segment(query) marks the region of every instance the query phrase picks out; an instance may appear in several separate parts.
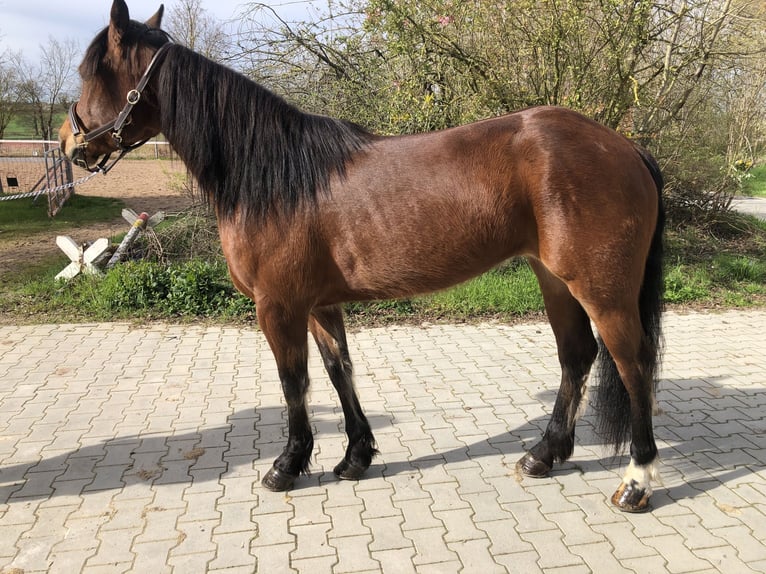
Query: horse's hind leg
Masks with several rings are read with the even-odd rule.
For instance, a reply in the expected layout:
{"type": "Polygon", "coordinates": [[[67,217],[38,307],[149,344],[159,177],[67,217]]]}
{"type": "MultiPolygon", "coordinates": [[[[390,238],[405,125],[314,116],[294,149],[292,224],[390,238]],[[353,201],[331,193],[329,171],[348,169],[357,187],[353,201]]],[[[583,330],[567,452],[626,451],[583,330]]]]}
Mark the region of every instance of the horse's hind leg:
{"type": "Polygon", "coordinates": [[[377,452],[373,435],[368,421],[363,412],[353,385],[352,366],[348,350],[342,312],[339,307],[326,307],[313,310],[309,322],[309,327],[320,351],[324,364],[332,383],[339,395],[344,415],[346,433],[349,441],[344,459],[334,468],[335,475],[342,479],[354,480],[359,479],[370,465],[373,458],[377,452]]]}
{"type": "Polygon", "coordinates": [[[550,273],[538,260],[530,259],[530,263],[538,278],[550,324],[555,335],[562,374],[560,386],[551,418],[541,441],[526,453],[518,463],[518,467],[526,476],[539,477],[546,476],[555,461],[562,462],[571,457],[574,447],[575,423],[586,386],[586,381],[598,349],[587,314],[562,281],[550,273]]]}
{"type": "Polygon", "coordinates": [[[630,439],[630,464],[620,486],[611,499],[614,505],[626,512],[643,512],[649,508],[648,500],[652,493],[652,481],[660,482],[658,453],[653,433],[652,417],[653,409],[654,379],[657,353],[654,342],[645,334],[638,313],[613,309],[609,312],[593,313],[592,316],[606,349],[600,354],[599,377],[600,381],[597,399],[600,431],[603,437],[612,442],[618,450],[629,433],[630,439]]]}
{"type": "Polygon", "coordinates": [[[300,473],[307,472],[313,447],[313,437],[308,417],[306,398],[309,385],[308,366],[307,316],[274,304],[268,301],[259,301],[257,305],[257,313],[260,326],[269,343],[277,363],[280,380],[287,405],[288,419],[288,441],[283,451],[274,462],[272,467],[262,480],[264,486],[273,491],[282,491],[289,490],[300,473]]]}

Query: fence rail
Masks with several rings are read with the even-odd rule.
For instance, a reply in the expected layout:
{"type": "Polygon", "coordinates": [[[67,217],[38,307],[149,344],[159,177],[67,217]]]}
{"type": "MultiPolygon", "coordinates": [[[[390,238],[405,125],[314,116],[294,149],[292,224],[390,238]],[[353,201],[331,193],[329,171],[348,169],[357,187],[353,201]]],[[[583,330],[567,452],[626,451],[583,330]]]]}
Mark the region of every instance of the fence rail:
{"type": "MultiPolygon", "coordinates": [[[[24,158],[43,157],[46,152],[52,149],[60,147],[58,141],[46,140],[0,140],[0,157],[15,158],[24,158]]],[[[168,142],[159,140],[152,140],[132,152],[130,156],[133,159],[178,159],[168,142]]]]}

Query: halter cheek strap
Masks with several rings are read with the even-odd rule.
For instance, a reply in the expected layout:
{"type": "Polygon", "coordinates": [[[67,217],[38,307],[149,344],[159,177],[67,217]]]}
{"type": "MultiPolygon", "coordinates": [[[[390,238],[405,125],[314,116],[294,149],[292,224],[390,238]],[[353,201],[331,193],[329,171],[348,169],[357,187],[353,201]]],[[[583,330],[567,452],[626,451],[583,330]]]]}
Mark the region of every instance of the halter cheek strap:
{"type": "Polygon", "coordinates": [[[99,172],[107,173],[124,155],[149,141],[145,140],[126,145],[122,142],[122,131],[124,127],[130,124],[132,120],[131,115],[134,107],[138,104],[155,68],[158,57],[171,46],[172,42],[168,41],[157,50],[136,87],[128,92],[125,105],[115,120],[99,127],[89,132],[85,132],[81,127],[76,109],[77,101],[69,107],[68,116],[73,136],[79,150],[83,150],[88,146],[89,142],[109,132],[121,154],[110,164],[106,165],[112,153],[106,155],[95,167],[89,166],[84,158],[74,161],[78,166],[92,172],[99,172]]]}

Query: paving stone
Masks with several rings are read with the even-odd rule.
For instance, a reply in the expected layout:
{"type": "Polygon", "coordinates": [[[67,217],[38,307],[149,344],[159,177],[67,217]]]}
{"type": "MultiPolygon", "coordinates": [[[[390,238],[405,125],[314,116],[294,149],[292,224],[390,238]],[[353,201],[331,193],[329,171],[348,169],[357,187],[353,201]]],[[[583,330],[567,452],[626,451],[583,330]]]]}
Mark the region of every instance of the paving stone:
{"type": "MultiPolygon", "coordinates": [[[[298,572],[297,565],[293,566],[291,559],[291,555],[295,548],[294,544],[282,544],[260,547],[254,550],[258,572],[264,572],[268,573],[273,572],[298,572]]],[[[317,568],[315,572],[322,571],[317,568]]],[[[331,559],[335,559],[334,555],[331,559]]],[[[308,563],[312,562],[309,559],[308,563]]]]}
{"type": "Polygon", "coordinates": [[[404,548],[395,550],[386,550],[372,551],[372,557],[380,564],[381,572],[394,572],[398,574],[413,574],[417,571],[412,561],[415,554],[414,548],[404,548]]]}
{"type": "Polygon", "coordinates": [[[365,521],[366,526],[370,529],[372,536],[372,540],[369,546],[371,552],[385,552],[391,550],[414,549],[412,541],[403,533],[402,528],[403,518],[399,517],[385,517],[369,519],[365,521]]]}
{"type": "Polygon", "coordinates": [[[491,544],[490,549],[494,557],[505,554],[519,553],[533,550],[533,546],[521,538],[519,534],[515,529],[515,521],[512,519],[476,523],[476,527],[485,532],[491,544]]]}
{"type": "Polygon", "coordinates": [[[314,574],[317,572],[332,572],[338,561],[338,557],[334,554],[326,556],[307,558],[291,558],[290,563],[291,567],[301,574],[314,574]]]}
{"type": "Polygon", "coordinates": [[[215,551],[203,552],[188,554],[174,555],[172,552],[168,560],[168,564],[172,567],[174,574],[192,574],[205,573],[209,572],[209,564],[215,556],[215,551]]]}
{"type": "Polygon", "coordinates": [[[711,534],[728,541],[731,546],[735,549],[740,559],[746,562],[758,562],[766,560],[766,546],[763,539],[759,540],[753,536],[751,529],[743,524],[735,527],[730,527],[712,530],[711,534]]]}
{"type": "Polygon", "coordinates": [[[524,552],[518,552],[510,554],[500,554],[495,556],[495,560],[506,567],[507,572],[521,572],[533,574],[537,574],[543,572],[538,563],[539,555],[535,550],[524,552]]]}
{"type": "Polygon", "coordinates": [[[338,561],[333,567],[333,572],[344,573],[379,572],[381,567],[379,562],[370,555],[369,546],[372,540],[372,535],[368,534],[356,535],[330,538],[330,544],[335,548],[338,557],[338,561]]]}
{"type": "Polygon", "coordinates": [[[413,542],[416,552],[413,562],[417,567],[432,564],[441,564],[450,561],[455,561],[459,562],[457,554],[449,549],[444,540],[446,532],[444,526],[406,531],[404,535],[413,542]]]}
{"type": "Polygon", "coordinates": [[[171,573],[173,568],[168,564],[169,554],[170,551],[177,542],[172,539],[158,541],[146,542],[138,544],[133,544],[132,549],[135,553],[135,557],[133,563],[133,568],[136,572],[171,573]]]}
{"type": "Polygon", "coordinates": [[[362,516],[365,521],[372,520],[379,518],[393,517],[397,518],[402,516],[401,511],[394,506],[392,499],[393,489],[388,484],[383,483],[381,488],[366,490],[362,488],[355,488],[355,492],[358,498],[362,500],[364,504],[364,508],[362,512],[362,516]]]}
{"type": "Polygon", "coordinates": [[[82,574],[122,574],[130,572],[132,568],[132,563],[124,562],[114,562],[106,565],[88,566],[86,565],[81,571],[82,574]]]}
{"type": "Polygon", "coordinates": [[[604,524],[597,524],[592,527],[593,531],[601,535],[608,541],[611,546],[611,552],[616,559],[622,563],[629,559],[653,556],[658,556],[657,550],[646,545],[635,534],[634,528],[629,522],[623,522],[604,524]]]}
{"type": "Polygon", "coordinates": [[[591,544],[598,544],[604,541],[604,537],[588,527],[585,521],[585,514],[579,510],[565,512],[553,513],[547,516],[564,534],[564,543],[567,547],[574,546],[579,546],[591,544]]]}
{"type": "Polygon", "coordinates": [[[332,557],[337,560],[337,555],[335,550],[329,543],[328,538],[328,534],[331,529],[331,524],[322,522],[317,524],[305,524],[290,527],[290,532],[296,536],[296,548],[291,554],[291,560],[296,561],[309,558],[317,558],[332,557]]]}
{"type": "Polygon", "coordinates": [[[242,567],[252,571],[257,561],[256,555],[252,551],[252,547],[253,531],[241,531],[221,534],[214,532],[213,537],[213,542],[217,545],[216,557],[208,564],[211,571],[218,569],[224,570],[242,567]]]}
{"type": "Polygon", "coordinates": [[[528,532],[520,533],[521,538],[533,545],[535,549],[539,554],[538,564],[544,570],[563,567],[576,566],[584,563],[583,559],[578,555],[574,554],[563,542],[563,533],[557,529],[552,530],[528,532]]]}
{"type": "Polygon", "coordinates": [[[706,561],[699,558],[686,547],[684,543],[684,537],[680,534],[667,535],[641,538],[646,545],[656,549],[661,556],[666,560],[668,572],[689,572],[709,568],[710,564],[706,561]]]}
{"type": "Polygon", "coordinates": [[[124,563],[131,564],[135,558],[135,554],[131,549],[135,535],[135,531],[129,530],[101,530],[98,534],[98,548],[96,552],[88,558],[86,566],[103,566],[115,563],[124,563]]]}
{"type": "Polygon", "coordinates": [[[486,539],[474,539],[472,540],[465,540],[448,542],[449,549],[457,553],[465,570],[470,572],[505,573],[505,568],[496,562],[489,551],[490,542],[486,539]]]}
{"type": "Polygon", "coordinates": [[[417,499],[413,500],[403,501],[399,503],[394,503],[401,511],[404,517],[404,521],[402,524],[402,529],[405,533],[409,530],[418,530],[428,528],[439,528],[443,526],[442,522],[433,515],[431,511],[432,499],[417,499]]]}
{"type": "Polygon", "coordinates": [[[300,477],[290,493],[271,493],[259,481],[286,443],[286,413],[274,361],[262,335],[250,327],[104,323],[80,325],[0,326],[0,571],[109,573],[140,572],[204,573],[317,572],[543,572],[553,574],[596,572],[766,572],[766,449],[763,409],[766,405],[766,341],[762,335],[766,310],[716,313],[665,314],[665,358],[658,397],[665,414],[653,419],[664,468],[665,486],[656,484],[652,514],[624,515],[608,503],[627,466],[627,457],[610,458],[593,434],[594,417],[590,410],[578,423],[574,456],[543,480],[518,479],[514,466],[525,450],[540,440],[551,412],[560,377],[552,332],[546,324],[392,326],[349,333],[358,391],[382,452],[361,482],[340,482],[330,473],[346,446],[339,403],[313,346],[309,366],[312,379],[311,420],[317,435],[312,477],[300,477]]]}

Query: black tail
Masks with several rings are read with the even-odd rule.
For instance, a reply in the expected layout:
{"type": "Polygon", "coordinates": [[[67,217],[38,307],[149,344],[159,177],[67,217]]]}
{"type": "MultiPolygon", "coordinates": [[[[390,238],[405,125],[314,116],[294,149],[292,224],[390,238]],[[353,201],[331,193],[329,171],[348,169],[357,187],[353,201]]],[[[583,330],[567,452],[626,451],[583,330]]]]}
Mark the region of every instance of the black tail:
{"type": "MultiPolygon", "coordinates": [[[[640,315],[644,333],[644,350],[642,358],[642,369],[655,383],[661,356],[661,316],[664,308],[663,299],[664,286],[663,263],[663,235],[665,216],[662,195],[664,184],[662,173],[655,159],[643,148],[636,146],[638,152],[651,174],[657,188],[658,202],[658,215],[653,237],[645,267],[644,278],[639,297],[640,315]]],[[[629,437],[631,416],[629,396],[618,372],[615,362],[599,337],[599,350],[596,367],[599,382],[595,398],[595,408],[598,417],[597,430],[605,443],[614,445],[616,453],[621,452],[629,437]]]]}

